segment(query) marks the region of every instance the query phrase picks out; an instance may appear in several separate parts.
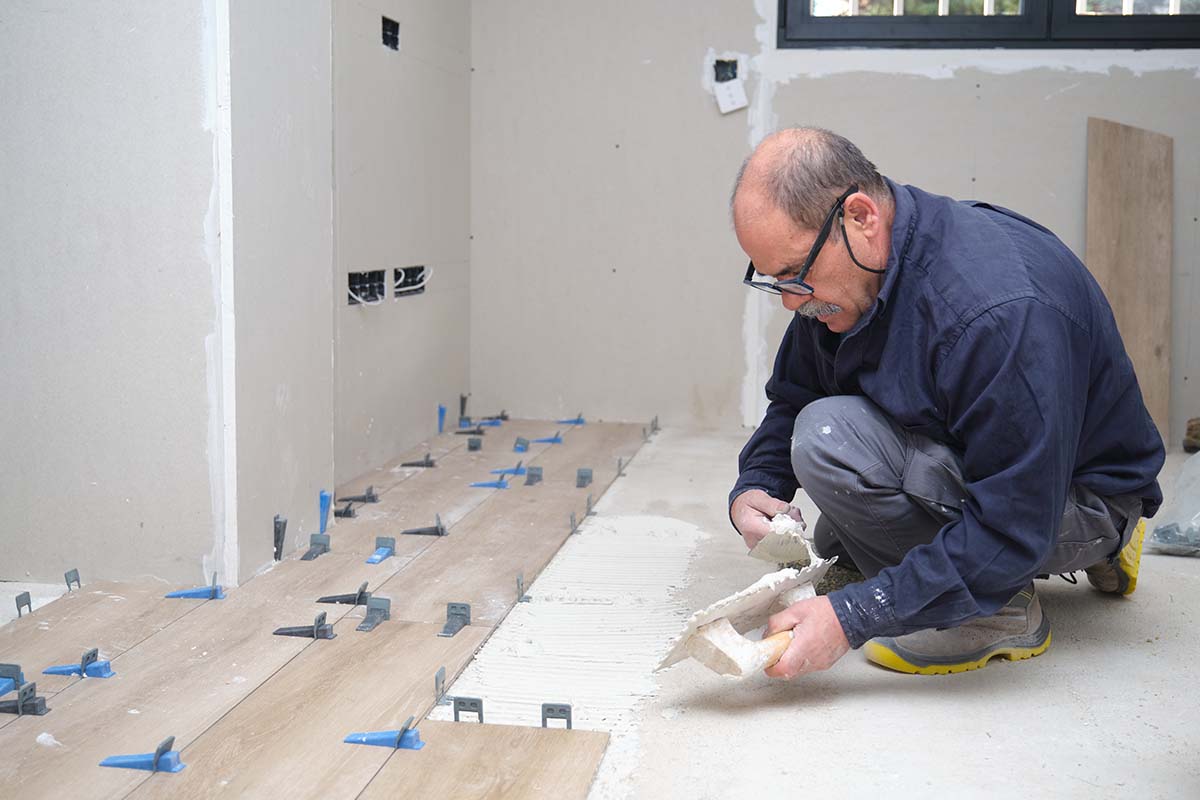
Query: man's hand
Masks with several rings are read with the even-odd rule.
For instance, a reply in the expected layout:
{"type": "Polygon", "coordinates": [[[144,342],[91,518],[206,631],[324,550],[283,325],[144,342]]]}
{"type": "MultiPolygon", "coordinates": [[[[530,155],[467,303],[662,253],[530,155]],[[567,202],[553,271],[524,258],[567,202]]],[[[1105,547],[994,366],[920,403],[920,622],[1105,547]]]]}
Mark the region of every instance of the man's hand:
{"type": "Polygon", "coordinates": [[[802,674],[828,669],[851,648],[830,602],[825,595],[798,602],[770,617],[764,637],[789,629],[793,629],[793,640],[778,662],[764,671],[770,677],[790,679],[802,674]]]}
{"type": "Polygon", "coordinates": [[[743,538],[748,548],[752,549],[770,530],[770,520],[777,514],[785,513],[802,522],[799,510],[780,500],[775,499],[762,490],[752,489],[737,496],[731,507],[731,518],[736,528],[743,538]]]}

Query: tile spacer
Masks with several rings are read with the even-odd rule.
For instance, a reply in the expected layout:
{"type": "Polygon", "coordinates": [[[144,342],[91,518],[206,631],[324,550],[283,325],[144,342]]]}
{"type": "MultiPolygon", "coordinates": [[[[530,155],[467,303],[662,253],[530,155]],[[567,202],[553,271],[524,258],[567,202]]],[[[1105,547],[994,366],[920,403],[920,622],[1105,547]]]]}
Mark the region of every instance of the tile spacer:
{"type": "Polygon", "coordinates": [[[540,706],[542,715],[541,724],[543,728],[548,727],[548,719],[560,719],[566,721],[566,729],[572,729],[572,710],[571,705],[558,703],[544,703],[540,706]]]}
{"type": "Polygon", "coordinates": [[[517,603],[526,603],[531,602],[532,598],[525,592],[525,587],[523,573],[518,573],[516,578],[517,594],[517,603]]]}
{"type": "Polygon", "coordinates": [[[0,702],[0,714],[14,714],[18,716],[29,715],[42,716],[50,710],[45,704],[45,698],[37,696],[36,689],[36,683],[31,683],[22,684],[17,691],[17,699],[0,702]]]}
{"type": "Polygon", "coordinates": [[[473,422],[469,416],[460,416],[458,422],[458,428],[468,428],[473,427],[473,422]]]}
{"type": "Polygon", "coordinates": [[[180,752],[172,750],[174,745],[175,737],[171,736],[159,744],[154,753],[144,754],[110,756],[100,762],[100,766],[120,768],[136,769],[154,772],[165,772],[176,773],[184,769],[186,765],[180,761],[180,752]]]}
{"type": "Polygon", "coordinates": [[[482,444],[482,440],[476,437],[468,438],[468,452],[476,452],[481,450],[482,444]]]}
{"type": "Polygon", "coordinates": [[[471,604],[450,602],[447,606],[447,619],[442,631],[438,633],[438,637],[453,637],[463,628],[471,624],[471,604]]]}
{"type": "Polygon", "coordinates": [[[202,599],[220,600],[226,597],[221,586],[217,584],[217,574],[215,571],[212,576],[212,581],[209,586],[190,589],[180,590],[168,593],[163,597],[170,598],[179,598],[202,599]]]}
{"type": "Polygon", "coordinates": [[[344,743],[360,744],[389,747],[395,749],[419,750],[425,746],[425,742],[421,741],[418,730],[412,726],[415,717],[410,716],[399,730],[393,730],[359,733],[351,733],[344,738],[344,743]]]}
{"type": "Polygon", "coordinates": [[[585,516],[592,516],[596,515],[593,502],[593,497],[591,493],[588,493],[586,501],[586,505],[585,516]]]}
{"type": "Polygon", "coordinates": [[[315,618],[312,625],[280,627],[273,631],[273,635],[318,639],[331,639],[336,637],[331,624],[326,624],[327,612],[320,612],[315,618]]]}
{"type": "Polygon", "coordinates": [[[77,588],[81,588],[81,583],[78,568],[67,571],[64,575],[64,577],[68,591],[71,591],[72,582],[77,588]]]}
{"type": "Polygon", "coordinates": [[[354,509],[353,503],[347,502],[345,506],[340,508],[335,508],[334,512],[334,516],[338,518],[353,518],[357,515],[354,509]]]}
{"type": "Polygon", "coordinates": [[[275,515],[274,520],[274,560],[279,562],[282,558],[282,554],[287,524],[287,519],[279,515],[275,515]]]}
{"type": "Polygon", "coordinates": [[[523,453],[528,451],[529,445],[530,443],[528,439],[524,437],[517,437],[514,444],[513,452],[523,453]]]}
{"type": "Polygon", "coordinates": [[[585,421],[581,411],[575,418],[571,419],[556,420],[556,424],[562,424],[575,426],[578,425],[584,425],[585,421]]]}
{"type": "Polygon", "coordinates": [[[18,619],[23,615],[21,609],[23,607],[27,609],[29,613],[32,613],[32,609],[31,596],[30,592],[26,591],[21,593],[16,596],[16,606],[18,613],[18,619]]]}
{"type": "Polygon", "coordinates": [[[379,496],[374,490],[374,486],[368,486],[365,493],[358,495],[341,497],[337,502],[354,502],[362,504],[369,503],[379,503],[379,496]]]}
{"type": "Polygon", "coordinates": [[[650,430],[651,434],[657,434],[661,429],[659,425],[659,419],[657,415],[651,420],[651,428],[650,430]]]}
{"type": "Polygon", "coordinates": [[[310,547],[301,558],[302,561],[310,561],[315,560],[318,556],[331,551],[330,534],[310,534],[310,547]]]}
{"type": "Polygon", "coordinates": [[[382,622],[390,619],[390,598],[378,597],[368,595],[366,605],[366,614],[364,619],[355,629],[361,632],[370,632],[382,622]]]}
{"type": "Polygon", "coordinates": [[[319,533],[322,534],[326,533],[330,508],[333,497],[327,490],[320,490],[319,495],[319,533]]]}
{"type": "Polygon", "coordinates": [[[475,426],[475,427],[456,430],[455,435],[482,436],[486,433],[482,426],[475,426]]]}
{"type": "Polygon", "coordinates": [[[481,418],[485,421],[499,420],[500,421],[508,421],[510,418],[506,411],[502,409],[499,414],[486,416],[481,418]]]}
{"type": "Polygon", "coordinates": [[[475,488],[483,488],[506,489],[508,488],[508,483],[502,478],[492,481],[471,482],[470,487],[475,488]]]}
{"type": "Polygon", "coordinates": [[[394,555],[395,549],[395,537],[376,537],[375,544],[375,551],[366,561],[367,564],[377,564],[394,555]]]}
{"type": "Polygon", "coordinates": [[[539,466],[531,466],[527,468],[527,475],[525,485],[535,485],[543,480],[543,467],[539,466]]]}
{"type": "Polygon", "coordinates": [[[401,535],[423,535],[444,536],[448,535],[448,530],[444,525],[439,515],[435,513],[435,525],[433,526],[401,530],[401,535]]]}
{"type": "Polygon", "coordinates": [[[557,432],[552,436],[532,439],[533,443],[554,444],[562,444],[563,440],[561,436],[561,432],[557,432]]]}
{"type": "Polygon", "coordinates": [[[646,427],[642,427],[642,433],[643,443],[648,443],[650,440],[650,438],[646,427]]]}
{"type": "Polygon", "coordinates": [[[577,473],[576,488],[585,488],[591,484],[593,480],[593,470],[590,468],[578,468],[577,473]]]}
{"type": "Polygon", "coordinates": [[[0,663],[0,697],[12,691],[14,691],[25,683],[23,674],[18,664],[6,664],[0,663]]]}
{"type": "Polygon", "coordinates": [[[625,475],[624,469],[625,465],[622,457],[618,457],[617,462],[617,477],[624,477],[625,475]]]}
{"type": "Polygon", "coordinates": [[[570,533],[574,534],[578,531],[578,527],[577,520],[575,512],[571,512],[570,517],[570,533]]]}
{"type": "Polygon", "coordinates": [[[446,694],[445,685],[446,672],[444,666],[441,666],[435,674],[434,680],[435,686],[435,705],[449,705],[452,699],[446,694]]]}
{"type": "Polygon", "coordinates": [[[325,596],[318,598],[316,602],[320,603],[349,604],[354,606],[366,604],[371,595],[367,592],[368,582],[363,581],[356,593],[333,595],[325,596]]]}
{"type": "Polygon", "coordinates": [[[401,463],[400,467],[410,467],[431,468],[437,465],[431,457],[431,453],[427,452],[424,458],[420,460],[401,463]]]}
{"type": "Polygon", "coordinates": [[[527,474],[527,470],[523,465],[523,461],[519,460],[515,467],[506,468],[491,470],[489,474],[507,476],[521,476],[527,474]]]}
{"type": "Polygon", "coordinates": [[[471,394],[467,393],[468,394],[460,394],[459,401],[460,399],[460,412],[459,416],[462,417],[466,415],[467,401],[471,394]]]}
{"type": "Polygon", "coordinates": [[[463,697],[455,697],[453,701],[454,719],[455,723],[460,721],[460,713],[474,713],[478,715],[478,719],[480,723],[484,722],[482,703],[481,698],[463,697]]]}
{"type": "Polygon", "coordinates": [[[98,648],[93,648],[83,653],[80,663],[48,667],[42,671],[45,675],[61,675],[66,676],[77,675],[82,677],[103,678],[113,677],[116,673],[112,670],[110,661],[102,661],[98,659],[98,648]]]}
{"type": "Polygon", "coordinates": [[[502,427],[502,421],[498,418],[482,418],[476,421],[476,425],[479,427],[502,427]]]}

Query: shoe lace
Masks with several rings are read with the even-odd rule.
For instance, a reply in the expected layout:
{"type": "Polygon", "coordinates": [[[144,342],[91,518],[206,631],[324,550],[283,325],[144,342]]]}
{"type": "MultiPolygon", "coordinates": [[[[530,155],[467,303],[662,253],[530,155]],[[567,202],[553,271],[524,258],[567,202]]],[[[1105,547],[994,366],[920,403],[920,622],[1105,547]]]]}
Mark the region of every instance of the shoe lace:
{"type": "Polygon", "coordinates": [[[1058,576],[1070,584],[1074,585],[1078,585],[1078,579],[1074,573],[1075,572],[1069,573],[1059,573],[1058,576]]]}

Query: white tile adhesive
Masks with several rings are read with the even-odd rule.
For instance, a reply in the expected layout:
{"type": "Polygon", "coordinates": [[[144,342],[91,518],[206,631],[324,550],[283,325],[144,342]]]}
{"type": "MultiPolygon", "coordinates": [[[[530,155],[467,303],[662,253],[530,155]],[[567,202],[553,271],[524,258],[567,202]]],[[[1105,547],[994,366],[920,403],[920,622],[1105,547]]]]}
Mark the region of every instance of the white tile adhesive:
{"type": "MultiPolygon", "coordinates": [[[[639,762],[635,707],[658,690],[653,670],[692,611],[677,598],[699,543],[709,535],[694,525],[670,518],[654,516],[613,516],[587,519],[528,590],[533,601],[517,604],[465,671],[448,690],[450,695],[482,698],[486,723],[540,726],[542,702],[571,703],[575,728],[610,732],[610,742],[589,797],[605,799],[628,796],[626,782],[639,762]]],[[[440,705],[430,715],[430,719],[453,719],[452,708],[440,705]]]]}

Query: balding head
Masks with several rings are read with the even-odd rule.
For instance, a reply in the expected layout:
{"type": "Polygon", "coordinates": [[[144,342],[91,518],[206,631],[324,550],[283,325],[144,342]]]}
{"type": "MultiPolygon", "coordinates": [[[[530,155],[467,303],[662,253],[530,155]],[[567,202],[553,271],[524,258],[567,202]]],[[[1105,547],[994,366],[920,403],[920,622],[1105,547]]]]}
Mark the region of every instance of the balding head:
{"type": "Polygon", "coordinates": [[[851,141],[821,128],[800,127],[781,130],[767,137],[744,162],[738,174],[731,200],[735,226],[741,220],[777,209],[784,212],[799,228],[809,230],[819,228],[833,203],[846,189],[855,184],[882,206],[891,206],[891,193],[875,167],[851,141]]]}

